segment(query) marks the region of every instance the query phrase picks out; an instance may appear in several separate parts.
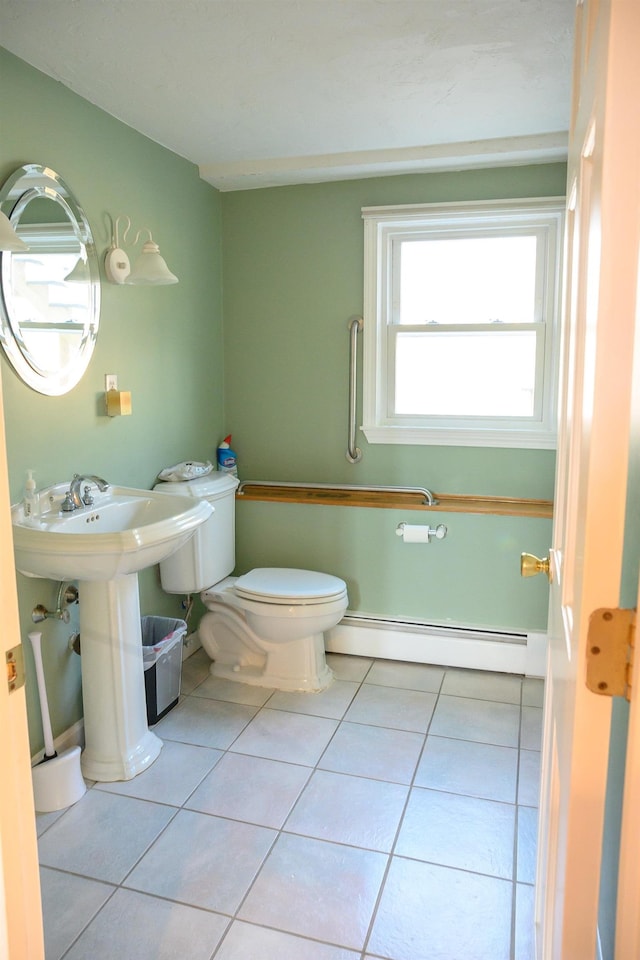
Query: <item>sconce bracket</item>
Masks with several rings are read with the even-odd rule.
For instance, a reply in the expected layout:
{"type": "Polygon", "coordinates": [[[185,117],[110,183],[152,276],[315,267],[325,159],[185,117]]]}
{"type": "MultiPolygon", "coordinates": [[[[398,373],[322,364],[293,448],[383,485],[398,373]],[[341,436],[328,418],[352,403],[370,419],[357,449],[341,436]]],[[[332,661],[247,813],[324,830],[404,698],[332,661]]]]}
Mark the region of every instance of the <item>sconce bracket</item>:
{"type": "Polygon", "coordinates": [[[107,252],[105,256],[105,271],[107,278],[111,283],[118,284],[124,284],[130,272],[130,262],[128,256],[125,251],[117,247],[112,247],[107,252]]]}

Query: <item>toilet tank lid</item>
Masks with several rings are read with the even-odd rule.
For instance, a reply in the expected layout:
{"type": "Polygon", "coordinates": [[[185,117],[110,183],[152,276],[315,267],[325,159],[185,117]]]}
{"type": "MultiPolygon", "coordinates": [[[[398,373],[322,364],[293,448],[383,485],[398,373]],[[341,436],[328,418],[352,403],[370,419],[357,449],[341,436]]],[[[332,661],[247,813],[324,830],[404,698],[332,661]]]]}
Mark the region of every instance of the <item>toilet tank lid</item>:
{"type": "Polygon", "coordinates": [[[154,486],[154,490],[174,495],[179,495],[202,499],[213,500],[230,494],[237,488],[239,481],[237,477],[226,473],[218,472],[213,472],[205,476],[186,481],[172,482],[159,482],[154,486]]]}
{"type": "Polygon", "coordinates": [[[343,595],[346,590],[346,583],[339,578],[331,575],[308,570],[284,568],[257,568],[236,579],[233,589],[240,596],[257,599],[271,597],[295,603],[296,601],[330,599],[343,595]]]}

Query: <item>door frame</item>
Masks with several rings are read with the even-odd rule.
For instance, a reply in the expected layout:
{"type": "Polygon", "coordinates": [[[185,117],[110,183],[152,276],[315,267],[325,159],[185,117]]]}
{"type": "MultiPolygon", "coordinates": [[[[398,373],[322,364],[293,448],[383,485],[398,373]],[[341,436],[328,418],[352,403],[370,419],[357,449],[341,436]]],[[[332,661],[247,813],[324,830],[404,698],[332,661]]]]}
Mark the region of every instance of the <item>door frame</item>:
{"type": "MultiPolygon", "coordinates": [[[[0,728],[3,732],[3,758],[4,772],[0,780],[0,957],[23,958],[30,960],[44,960],[44,946],[35,815],[32,786],[25,689],[24,685],[10,694],[4,678],[0,684],[0,728]]],[[[20,637],[16,577],[14,561],[5,437],[1,369],[0,370],[0,607],[4,619],[0,645],[3,652],[19,645],[20,637]]]]}
{"type": "MultiPolygon", "coordinates": [[[[626,533],[628,465],[639,442],[640,411],[632,412],[640,394],[632,387],[640,372],[640,318],[638,312],[638,270],[640,262],[640,134],[635,99],[640,80],[640,9],[634,0],[593,0],[578,3],[571,133],[569,146],[568,205],[577,204],[578,238],[565,269],[572,273],[564,295],[572,290],[584,331],[569,345],[569,364],[562,388],[569,394],[568,413],[564,411],[559,433],[554,536],[549,644],[563,637],[562,625],[572,621],[570,655],[549,670],[543,745],[536,920],[540,927],[537,948],[540,960],[595,956],[597,950],[602,838],[608,781],[612,701],[585,688],[589,617],[597,607],[619,608],[626,533]],[[565,501],[576,514],[568,519],[569,543],[557,534],[565,524],[565,501]],[[553,724],[554,711],[560,711],[561,723],[553,724]],[[565,459],[574,466],[565,474],[565,459]]],[[[625,788],[630,796],[626,817],[635,827],[622,826],[616,958],[639,956],[639,807],[640,721],[638,705],[632,708],[625,788]]],[[[574,316],[566,310],[564,335],[573,335],[574,316]]],[[[572,216],[567,217],[567,240],[571,242],[572,216]]]]}

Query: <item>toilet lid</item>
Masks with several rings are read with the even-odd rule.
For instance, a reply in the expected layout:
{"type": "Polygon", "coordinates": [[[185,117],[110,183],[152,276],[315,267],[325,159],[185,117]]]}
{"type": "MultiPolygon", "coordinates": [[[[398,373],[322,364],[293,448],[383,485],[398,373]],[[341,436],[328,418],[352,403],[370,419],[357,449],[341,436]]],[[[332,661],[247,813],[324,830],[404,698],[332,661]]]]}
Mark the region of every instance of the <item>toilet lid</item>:
{"type": "Polygon", "coordinates": [[[294,604],[315,603],[337,599],[346,593],[346,583],[337,577],[313,571],[283,568],[257,568],[238,578],[233,589],[238,596],[265,602],[294,604]]]}

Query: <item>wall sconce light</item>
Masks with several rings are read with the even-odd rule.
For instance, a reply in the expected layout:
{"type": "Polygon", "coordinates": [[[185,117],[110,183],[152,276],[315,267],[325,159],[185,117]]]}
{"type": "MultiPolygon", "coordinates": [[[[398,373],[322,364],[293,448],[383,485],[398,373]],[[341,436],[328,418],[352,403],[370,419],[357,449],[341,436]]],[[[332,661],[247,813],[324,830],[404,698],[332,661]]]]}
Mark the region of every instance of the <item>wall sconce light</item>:
{"type": "Polygon", "coordinates": [[[80,256],[70,273],[64,277],[64,282],[79,283],[85,283],[90,282],[90,275],[88,265],[85,259],[80,256]]]}
{"type": "MultiPolygon", "coordinates": [[[[122,247],[119,238],[120,215],[112,223],[112,233],[111,246],[107,251],[105,257],[105,270],[107,278],[110,282],[117,284],[150,285],[163,285],[179,283],[178,279],[169,269],[152,237],[150,229],[146,227],[138,231],[132,243],[134,246],[139,240],[142,233],[148,233],[149,238],[143,245],[142,250],[132,268],[127,254],[122,247]]],[[[122,245],[126,242],[131,225],[130,217],[121,217],[127,222],[122,237],[122,245]]]]}
{"type": "Polygon", "coordinates": [[[19,252],[26,252],[29,248],[25,242],[17,235],[10,221],[4,212],[0,211],[0,251],[19,252]]]}

